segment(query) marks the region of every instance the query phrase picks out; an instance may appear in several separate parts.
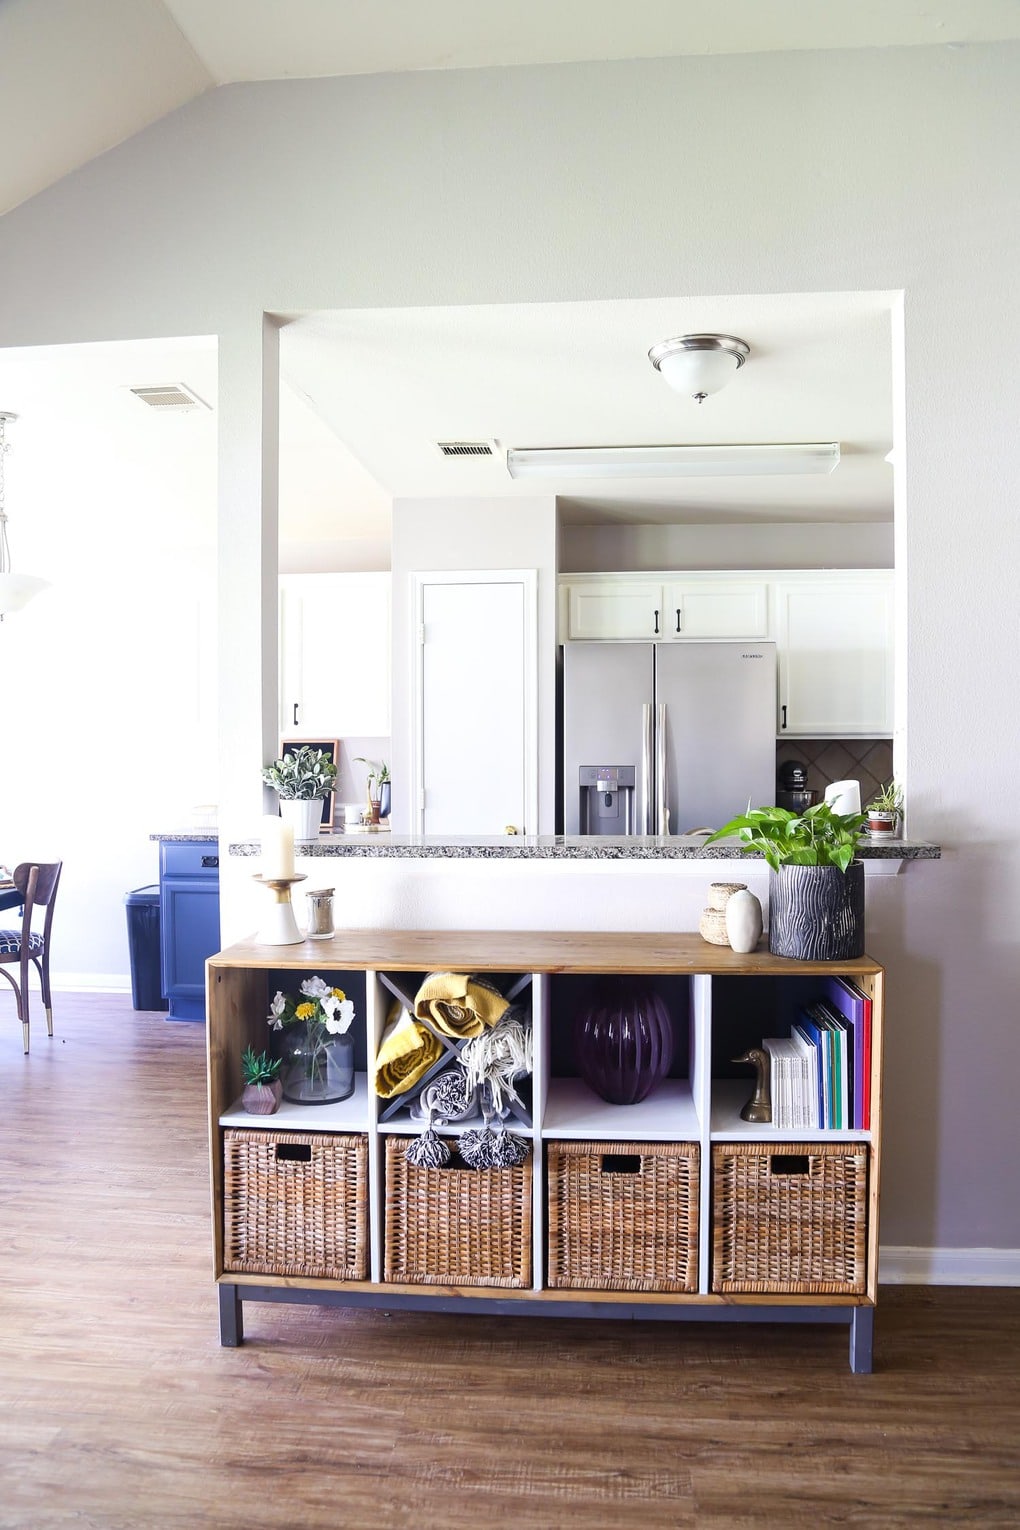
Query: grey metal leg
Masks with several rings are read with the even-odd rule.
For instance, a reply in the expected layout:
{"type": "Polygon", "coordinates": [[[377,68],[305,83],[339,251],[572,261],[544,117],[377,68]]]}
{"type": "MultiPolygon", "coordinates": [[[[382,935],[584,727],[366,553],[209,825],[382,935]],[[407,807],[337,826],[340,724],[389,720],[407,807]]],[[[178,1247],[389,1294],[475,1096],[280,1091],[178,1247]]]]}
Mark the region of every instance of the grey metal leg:
{"type": "Polygon", "coordinates": [[[873,1342],[874,1308],[870,1306],[857,1306],[852,1309],[850,1319],[850,1366],[853,1373],[871,1373],[873,1368],[873,1342]]]}
{"type": "Polygon", "coordinates": [[[220,1336],[221,1347],[239,1347],[243,1342],[243,1314],[238,1285],[221,1283],[218,1287],[219,1302],[220,1336]]]}

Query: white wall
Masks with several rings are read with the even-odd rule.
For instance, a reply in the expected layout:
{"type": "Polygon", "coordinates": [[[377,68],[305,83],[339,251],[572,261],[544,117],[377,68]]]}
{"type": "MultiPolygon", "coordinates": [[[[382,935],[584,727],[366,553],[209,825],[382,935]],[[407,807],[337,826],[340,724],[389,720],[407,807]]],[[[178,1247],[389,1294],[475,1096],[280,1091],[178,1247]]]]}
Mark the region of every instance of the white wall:
{"type": "Polygon", "coordinates": [[[898,564],[910,574],[903,622],[909,667],[907,782],[913,829],[947,843],[944,862],[897,877],[870,919],[869,946],[889,967],[890,1032],[882,1234],[888,1243],[1020,1247],[1020,1177],[992,1172],[1015,1157],[1016,985],[1020,864],[1009,842],[1020,741],[1017,696],[1000,657],[1017,650],[1016,393],[990,358],[1012,357],[1020,329],[1020,290],[1015,277],[1020,51],[1013,45],[688,59],[240,86],[211,93],[7,216],[0,224],[0,344],[148,334],[219,333],[221,344],[221,534],[236,592],[220,588],[235,644],[222,646],[221,802],[239,824],[258,811],[259,708],[272,710],[272,633],[253,611],[263,596],[259,559],[273,558],[258,412],[263,310],[724,293],[878,290],[903,292],[905,418],[898,484],[898,564]]]}
{"type": "Polygon", "coordinates": [[[638,571],[735,569],[889,568],[893,566],[893,523],[820,524],[814,523],[683,525],[668,526],[637,524],[561,527],[561,572],[638,571]]]}

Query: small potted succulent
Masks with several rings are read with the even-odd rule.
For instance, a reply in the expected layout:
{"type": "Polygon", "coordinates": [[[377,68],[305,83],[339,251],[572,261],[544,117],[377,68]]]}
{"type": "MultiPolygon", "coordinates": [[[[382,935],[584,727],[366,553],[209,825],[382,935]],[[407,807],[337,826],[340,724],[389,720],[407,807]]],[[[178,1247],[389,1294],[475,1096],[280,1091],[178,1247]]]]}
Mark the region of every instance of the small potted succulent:
{"type": "Polygon", "coordinates": [[[241,1062],[243,1083],[242,1106],[247,1113],[257,1115],[268,1115],[277,1112],[282,1098],[282,1083],[278,1076],[282,1060],[271,1058],[267,1052],[256,1053],[250,1044],[242,1054],[241,1062]]]}
{"type": "Polygon", "coordinates": [[[864,814],[840,815],[823,801],[799,813],[772,805],[752,810],[730,821],[705,841],[706,845],[737,834],[742,841],[741,851],[761,854],[770,867],[769,910],[769,949],[772,954],[806,960],[833,960],[857,957],[864,953],[865,880],[863,863],[855,855],[866,819],[864,814]]]}
{"type": "Polygon", "coordinates": [[[278,793],[281,816],[293,826],[295,840],[309,840],[317,838],[322,819],[322,802],[336,787],[337,767],[326,752],[308,745],[301,745],[262,770],[262,780],[278,793]]]}
{"type": "Polygon", "coordinates": [[[903,789],[893,780],[889,780],[867,805],[868,832],[870,837],[893,838],[896,834],[903,807],[903,789]]]}

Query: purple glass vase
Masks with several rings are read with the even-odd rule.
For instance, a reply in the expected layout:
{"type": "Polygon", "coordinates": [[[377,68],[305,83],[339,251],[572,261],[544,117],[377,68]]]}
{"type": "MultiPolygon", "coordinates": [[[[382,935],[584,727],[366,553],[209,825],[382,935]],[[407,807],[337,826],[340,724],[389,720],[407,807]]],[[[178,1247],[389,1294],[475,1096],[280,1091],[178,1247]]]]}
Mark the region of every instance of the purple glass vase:
{"type": "Polygon", "coordinates": [[[603,980],[593,1001],[577,1015],[574,1028],[575,1053],[579,1071],[586,1084],[603,1099],[613,1104],[633,1104],[643,1100],[668,1072],[673,1058],[673,1031],[669,1013],[660,995],[652,987],[627,980],[603,980]]]}

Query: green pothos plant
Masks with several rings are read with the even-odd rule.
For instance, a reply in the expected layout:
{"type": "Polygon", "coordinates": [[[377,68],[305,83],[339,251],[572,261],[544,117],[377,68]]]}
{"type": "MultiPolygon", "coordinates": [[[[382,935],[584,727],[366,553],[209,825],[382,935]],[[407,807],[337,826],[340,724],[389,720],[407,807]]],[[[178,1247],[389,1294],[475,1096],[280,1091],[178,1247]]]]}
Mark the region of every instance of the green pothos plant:
{"type": "Polygon", "coordinates": [[[865,813],[843,815],[835,813],[829,805],[822,802],[800,813],[774,806],[751,809],[735,818],[711,835],[705,844],[736,836],[741,840],[740,851],[760,853],[774,871],[785,865],[820,866],[835,865],[845,872],[854,859],[867,818],[865,813]]]}

